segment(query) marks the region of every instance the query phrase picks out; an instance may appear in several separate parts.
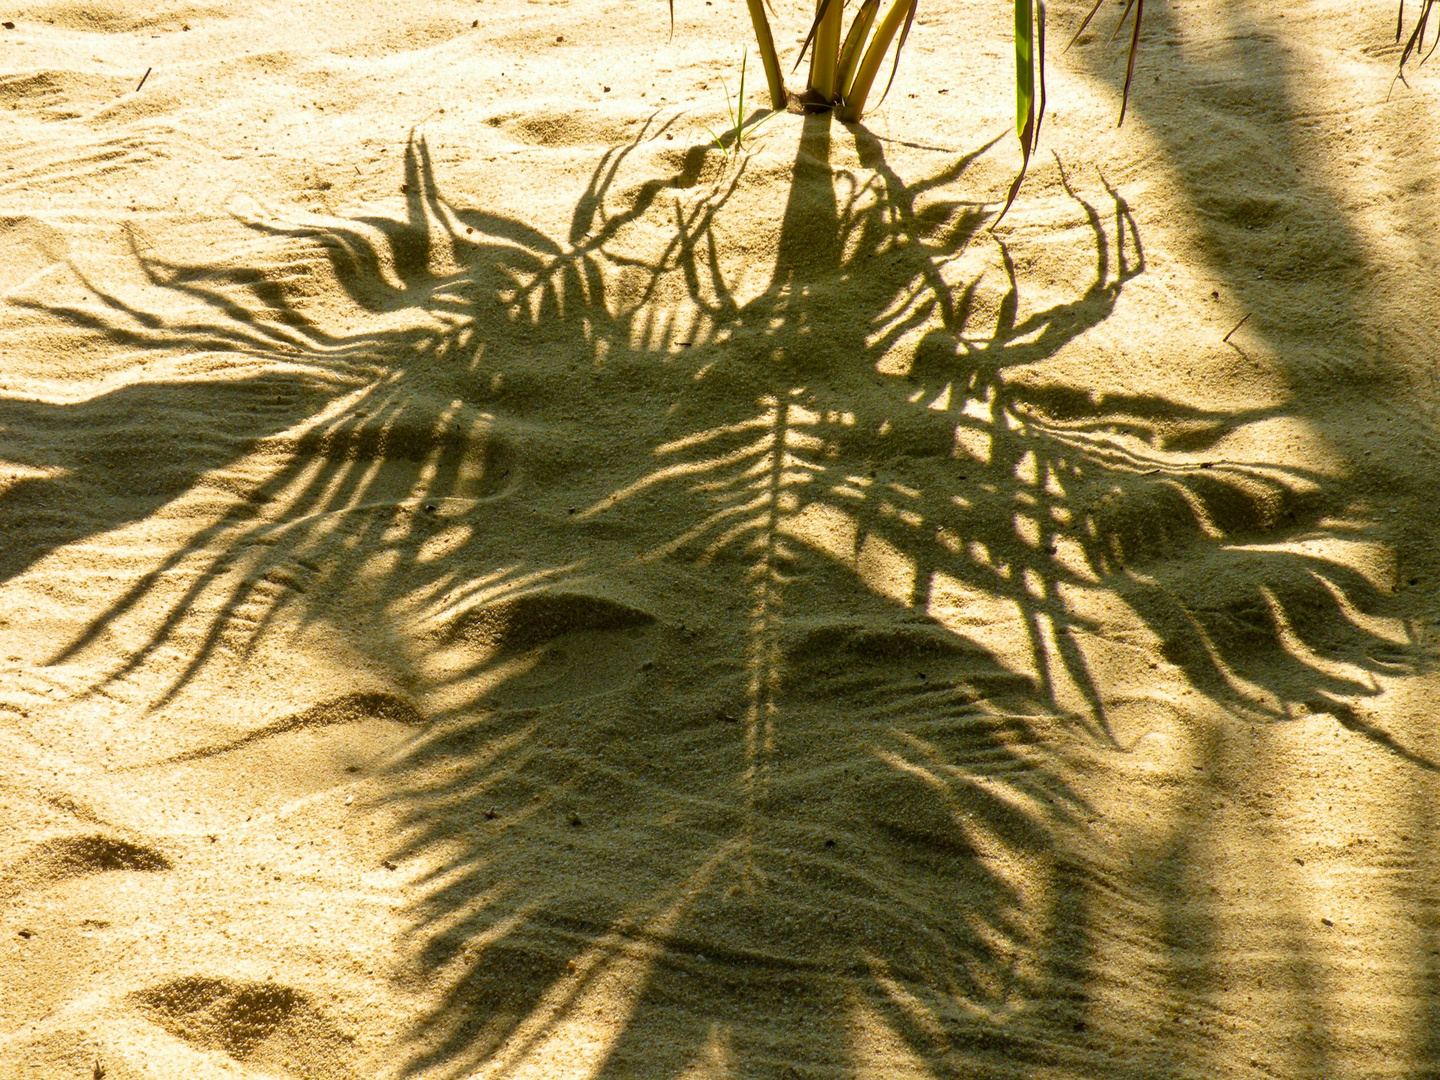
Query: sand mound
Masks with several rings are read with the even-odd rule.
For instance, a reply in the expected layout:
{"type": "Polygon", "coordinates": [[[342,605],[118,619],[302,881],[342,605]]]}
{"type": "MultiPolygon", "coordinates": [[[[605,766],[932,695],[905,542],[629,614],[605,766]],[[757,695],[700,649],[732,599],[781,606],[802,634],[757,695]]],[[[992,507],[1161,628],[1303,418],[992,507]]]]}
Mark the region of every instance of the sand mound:
{"type": "Polygon", "coordinates": [[[155,764],[174,764],[202,760],[292,732],[341,725],[354,725],[369,721],[382,725],[420,726],[425,722],[412,703],[395,696],[381,693],[348,694],[332,701],[322,703],[249,732],[225,744],[191,750],[155,764]]]}
{"type": "Polygon", "coordinates": [[[8,894],[24,888],[36,888],[67,879],[92,874],[121,871],[156,872],[171,869],[172,863],[165,855],[151,847],[104,835],[58,837],[37,845],[6,869],[0,889],[8,894]]]}
{"type": "Polygon", "coordinates": [[[172,1035],[200,1048],[220,1050],[240,1062],[283,1070],[285,1074],[312,1080],[323,1077],[352,1077],[346,1058],[350,1046],[302,994],[288,987],[263,983],[246,983],[196,976],[173,980],[129,995],[137,1008],[172,1035]]]}
{"type": "Polygon", "coordinates": [[[446,643],[459,641],[500,650],[521,650],[546,643],[565,635],[589,631],[624,630],[645,626],[654,622],[654,615],[603,598],[558,592],[535,594],[487,606],[452,620],[439,638],[446,643]]]}

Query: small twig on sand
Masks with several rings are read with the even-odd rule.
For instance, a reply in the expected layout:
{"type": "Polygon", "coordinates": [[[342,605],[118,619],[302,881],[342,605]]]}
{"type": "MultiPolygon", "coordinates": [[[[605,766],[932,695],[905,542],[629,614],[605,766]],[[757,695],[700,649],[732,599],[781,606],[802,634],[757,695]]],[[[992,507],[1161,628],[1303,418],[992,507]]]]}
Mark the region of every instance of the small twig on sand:
{"type": "Polygon", "coordinates": [[[1222,342],[1228,343],[1231,336],[1242,327],[1254,312],[1249,312],[1222,338],[1222,342]]]}
{"type": "Polygon", "coordinates": [[[149,75],[153,69],[147,66],[147,71],[145,72],[136,88],[137,94],[143,86],[149,75]]]}

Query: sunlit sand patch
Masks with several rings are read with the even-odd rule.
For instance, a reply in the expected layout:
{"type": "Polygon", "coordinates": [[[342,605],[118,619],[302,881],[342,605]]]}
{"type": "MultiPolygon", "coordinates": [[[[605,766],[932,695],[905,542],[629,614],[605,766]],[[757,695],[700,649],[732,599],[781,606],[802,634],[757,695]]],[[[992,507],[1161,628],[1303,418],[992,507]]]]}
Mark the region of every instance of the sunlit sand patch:
{"type": "Polygon", "coordinates": [[[727,1080],[734,1072],[733,1052],[730,1047],[728,1033],[722,1025],[716,1024],[711,1027],[709,1035],[696,1057],[680,1075],[679,1080],[727,1080]]]}
{"type": "Polygon", "coordinates": [[[926,614],[956,634],[974,640],[1008,667],[1038,679],[1042,674],[1036,663],[1034,644],[1028,634],[1020,610],[1014,601],[967,586],[944,572],[936,572],[931,584],[926,614]]]}
{"type": "Polygon", "coordinates": [[[8,489],[28,480],[40,480],[60,478],[68,474],[70,470],[63,467],[35,467],[17,463],[0,461],[0,497],[8,489]]]}
{"type": "Polygon", "coordinates": [[[908,1080],[933,1080],[938,1074],[910,1048],[906,1039],[899,1035],[892,1024],[869,1002],[855,994],[847,1025],[856,1080],[882,1080],[891,1076],[908,1080]]]}

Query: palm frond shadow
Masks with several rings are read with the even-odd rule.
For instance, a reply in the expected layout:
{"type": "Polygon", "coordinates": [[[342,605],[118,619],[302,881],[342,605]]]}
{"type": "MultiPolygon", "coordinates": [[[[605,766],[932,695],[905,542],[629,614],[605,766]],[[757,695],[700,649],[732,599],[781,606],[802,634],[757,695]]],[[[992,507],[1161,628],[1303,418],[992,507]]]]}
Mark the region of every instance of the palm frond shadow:
{"type": "Polygon", "coordinates": [[[1062,227],[1095,244],[1095,275],[1075,298],[1023,316],[1018,273],[1003,244],[986,260],[999,300],[982,329],[983,274],[967,264],[992,205],[953,197],[973,156],[917,183],[901,180],[867,131],[853,128],[860,169],[832,167],[829,118],[806,119],[769,285],[749,300],[729,287],[718,229],[744,170],[701,184],[704,150],[669,157],[675,172],[616,191],[650,148],[640,140],[601,159],[562,243],[514,219],[456,207],[441,196],[423,139],[409,148],[407,217],[252,222],[280,240],[318,245],[347,296],[385,325],[343,336],[326,332],[263,273],[143,262],[153,279],[210,308],[212,319],[169,326],[111,298],[93,325],[116,338],[238,350],[336,372],[345,389],[289,436],[289,460],[101,616],[63,655],[89,649],[108,626],[150,617],[145,602],[172,571],[188,567],[188,585],[113,678],[138,670],[165,644],[191,657],[172,694],[222,651],[242,654],[282,626],[329,622],[419,703],[429,727],[389,768],[390,793],[406,824],[395,858],[441,855],[413,912],[411,976],[441,995],[413,1036],[407,1073],[511,1075],[561,1056],[587,1075],[676,1074],[711,1063],[728,1075],[767,1075],[788,1059],[822,1073],[850,1071],[879,1032],[936,1075],[979,1062],[1038,1060],[1037,1028],[1064,1012],[1058,926],[1095,845],[1072,776],[1113,744],[1105,670],[1093,659],[1108,609],[1128,611],[1196,690],[1247,718],[1283,719],[1299,704],[1338,711],[1410,655],[1372,630],[1388,598],[1365,578],[1293,541],[1337,533],[1335,481],[1299,470],[1224,457],[1224,439],[1277,411],[1213,412],[1147,395],[1099,397],[1034,372],[1107,316],[1145,262],[1125,200],[1107,187],[1105,216],[1062,179],[1074,213],[1062,227]],[[627,229],[663,227],[664,244],[636,255],[627,229]]]}
{"type": "Polygon", "coordinates": [[[18,479],[0,487],[0,530],[7,538],[0,550],[0,582],[19,575],[48,555],[65,546],[145,518],[196,485],[211,470],[222,468],[314,413],[336,392],[335,378],[294,370],[253,373],[222,381],[173,379],[132,384],[80,402],[59,404],[18,398],[0,398],[0,460],[24,470],[18,479]],[[136,426],[135,416],[163,418],[163,423],[136,426]]]}

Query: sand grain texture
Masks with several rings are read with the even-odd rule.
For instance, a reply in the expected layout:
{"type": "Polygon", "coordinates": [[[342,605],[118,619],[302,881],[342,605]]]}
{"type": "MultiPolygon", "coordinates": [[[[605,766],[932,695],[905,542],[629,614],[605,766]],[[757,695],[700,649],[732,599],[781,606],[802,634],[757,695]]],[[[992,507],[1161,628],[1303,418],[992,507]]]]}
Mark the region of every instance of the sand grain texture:
{"type": "MultiPolygon", "coordinates": [[[[1106,24],[1052,64],[1043,151],[1006,222],[988,233],[1016,165],[1003,5],[925,4],[891,94],[859,127],[783,113],[728,157],[714,145],[748,34],[739,0],[677,0],[675,12],[612,2],[19,3],[0,36],[0,881],[0,1077],[217,1078],[1306,1077],[1424,1076],[1440,1070],[1440,884],[1433,662],[1439,613],[1435,307],[1439,80],[1425,67],[1395,87],[1390,9],[1198,0],[1151,8],[1126,127],[1114,129],[1125,65],[1106,24]]],[[[776,38],[792,61],[804,12],[783,8],[776,38]]],[[[1079,4],[1051,6],[1052,41],[1080,23],[1079,4]]]]}

